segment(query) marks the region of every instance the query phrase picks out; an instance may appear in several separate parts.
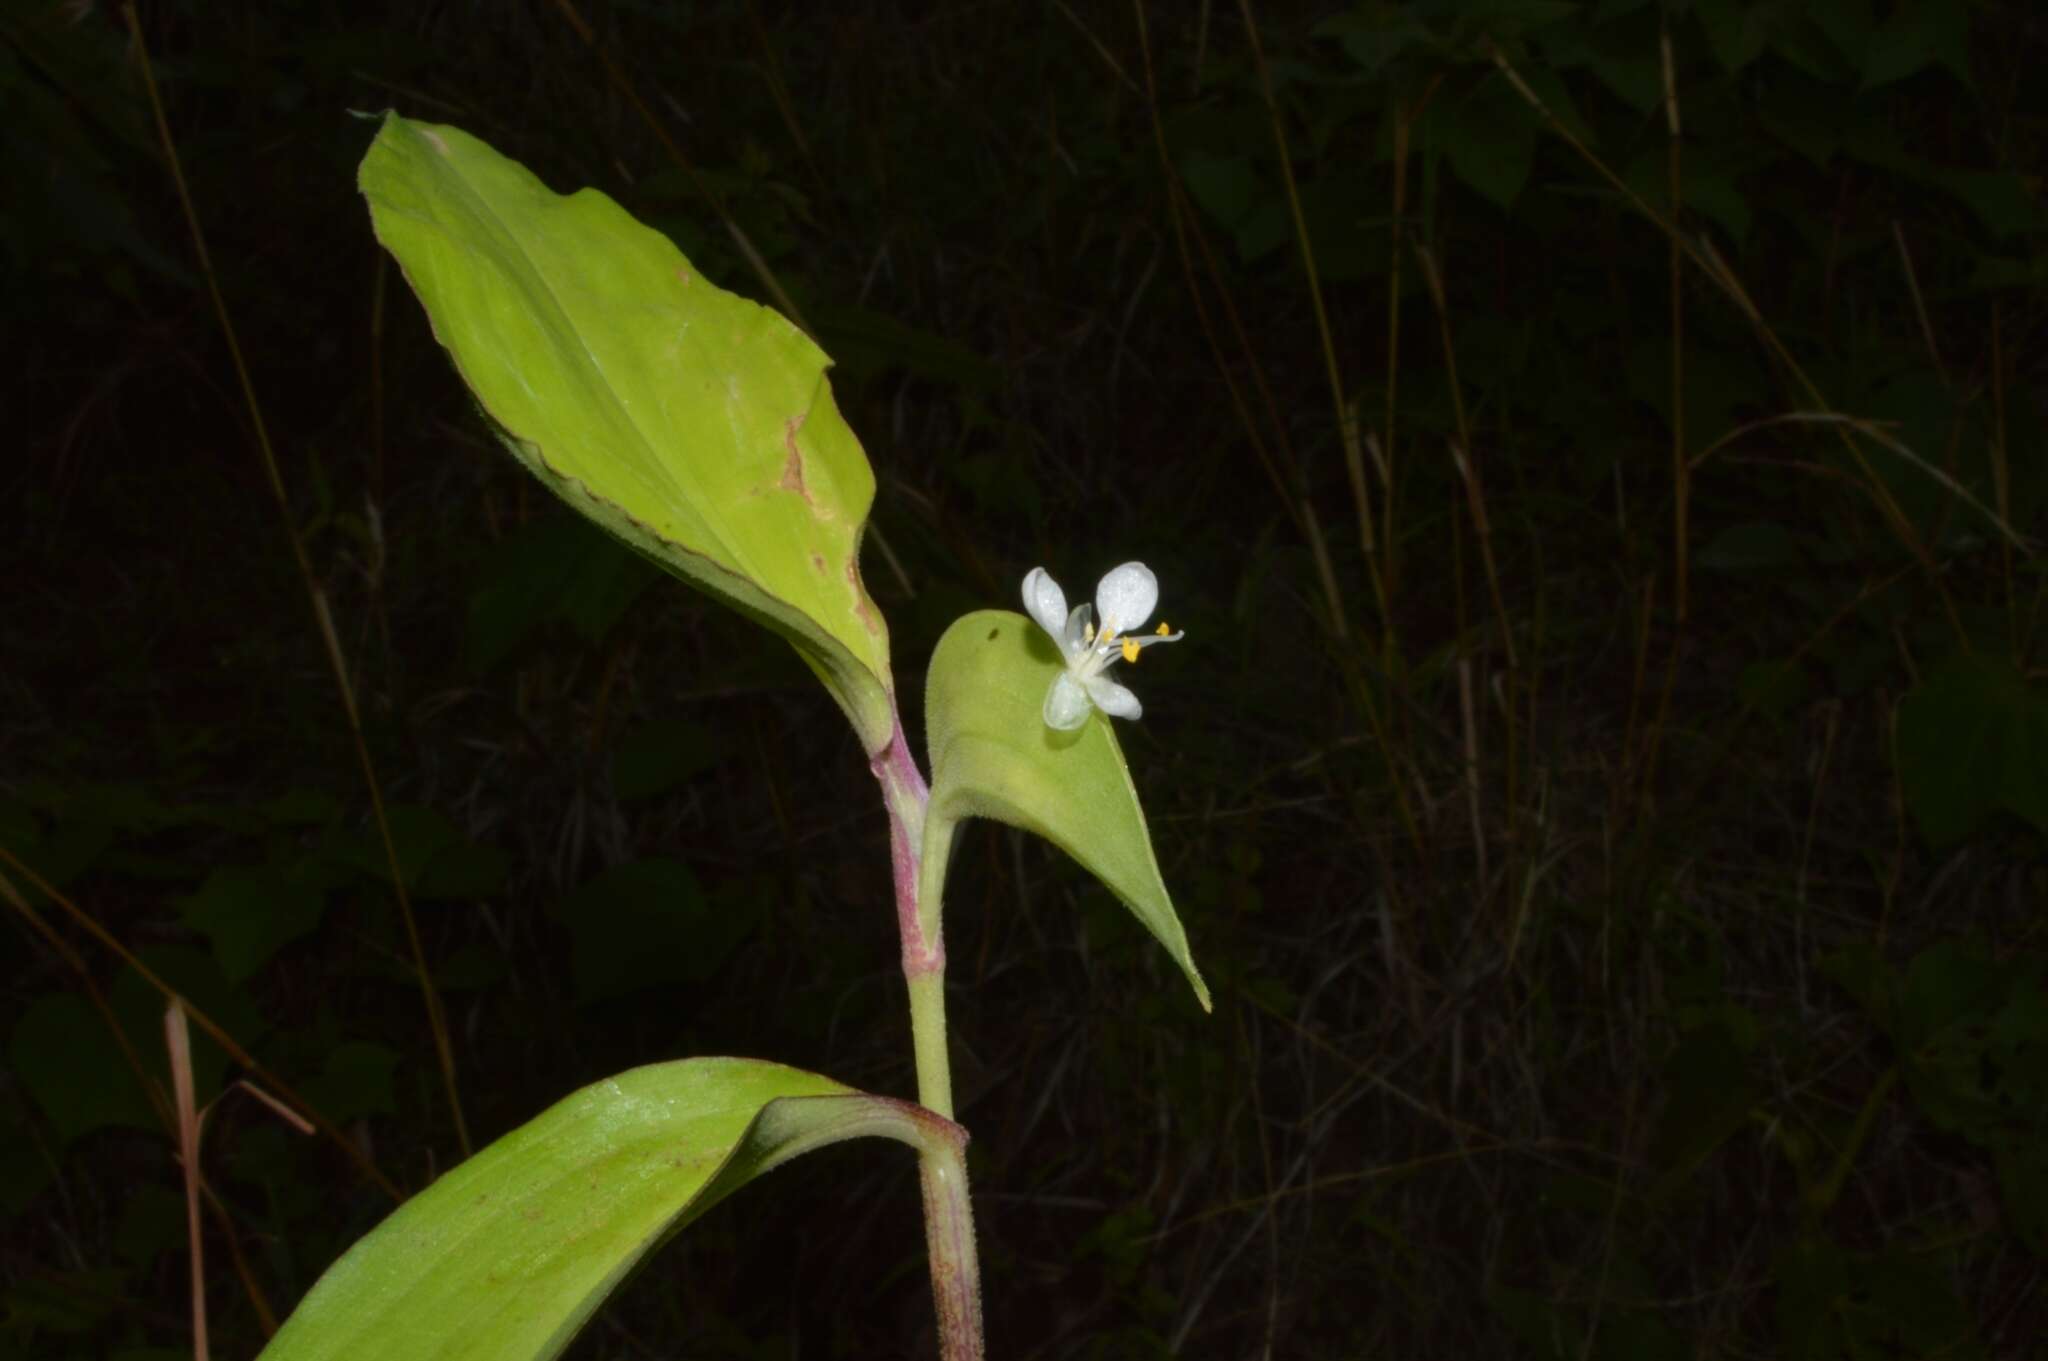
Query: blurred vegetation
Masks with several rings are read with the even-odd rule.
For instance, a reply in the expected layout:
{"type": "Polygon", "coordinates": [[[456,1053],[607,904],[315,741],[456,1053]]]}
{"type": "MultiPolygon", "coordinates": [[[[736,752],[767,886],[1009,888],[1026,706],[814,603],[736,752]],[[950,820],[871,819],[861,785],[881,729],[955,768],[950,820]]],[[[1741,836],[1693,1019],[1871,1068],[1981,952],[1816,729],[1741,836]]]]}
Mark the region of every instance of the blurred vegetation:
{"type": "MultiPolygon", "coordinates": [[[[467,1125],[479,1143],[623,1066],[697,1053],[763,1055],[886,1093],[912,1089],[878,799],[843,720],[780,643],[652,574],[558,510],[491,441],[369,230],[352,173],[382,107],[469,128],[562,189],[594,184],[670,234],[710,278],[761,297],[773,279],[838,362],[834,384],[881,482],[866,575],[891,621],[908,717],[937,632],[1043,564],[1071,585],[1141,557],[1190,640],[1143,669],[1146,718],[1122,734],[1217,1014],[1207,1021],[1123,909],[1040,842],[977,824],[955,859],[949,920],[957,1087],[973,1145],[993,1348],[1001,1356],[2042,1357],[2048,1217],[2048,691],[2043,691],[2045,14],[2026,0],[1369,0],[1351,5],[580,3],[350,5],[148,4],[141,26],[308,561],[332,615],[441,1000],[467,1125]]],[[[0,548],[0,865],[30,867],[321,1109],[393,1183],[417,1188],[462,1154],[366,785],[117,12],[91,2],[0,5],[10,532],[0,548]]],[[[184,1202],[162,1103],[161,997],[39,890],[8,910],[0,1357],[171,1357],[187,1345],[184,1202]]],[[[839,1149],[779,1173],[664,1252],[574,1354],[734,1358],[931,1353],[912,1164],[839,1149]]],[[[214,1347],[238,1357],[391,1202],[329,1141],[290,1132],[199,1042],[214,1347]]]]}

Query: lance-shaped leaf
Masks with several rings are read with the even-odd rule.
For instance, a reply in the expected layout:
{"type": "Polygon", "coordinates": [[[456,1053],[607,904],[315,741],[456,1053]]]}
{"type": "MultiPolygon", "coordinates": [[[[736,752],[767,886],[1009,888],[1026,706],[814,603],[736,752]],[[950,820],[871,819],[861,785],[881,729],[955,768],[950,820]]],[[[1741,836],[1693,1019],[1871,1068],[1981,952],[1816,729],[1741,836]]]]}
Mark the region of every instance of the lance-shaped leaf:
{"type": "Polygon", "coordinates": [[[392,1214],[330,1267],[263,1351],[260,1361],[377,1358],[381,1361],[530,1361],[557,1356],[643,1255],[746,1182],[812,1148],[862,1135],[888,1136],[921,1148],[936,1142],[964,1145],[964,1130],[909,1103],[863,1094],[818,1075],[758,1060],[705,1057],[637,1068],[579,1091],[460,1164],[392,1214]]]}
{"type": "Polygon", "coordinates": [[[952,625],[935,648],[927,681],[927,737],[933,777],[920,874],[920,900],[928,932],[934,930],[954,829],[965,816],[984,816],[1033,831],[1061,847],[1121,899],[1178,963],[1206,1010],[1210,995],[1191,957],[1186,937],[1160,873],[1138,798],[1107,715],[1095,714],[1076,731],[1055,731],[1043,719],[1044,696],[1066,665],[1043,630],[1019,613],[987,609],[964,616],[952,625]]]}
{"type": "Polygon", "coordinates": [[[568,504],[659,564],[786,636],[849,715],[869,752],[886,745],[892,729],[887,630],[861,579],[857,553],[874,489],[872,470],[832,399],[825,355],[783,316],[711,285],[670,242],[595,189],[557,196],[523,167],[458,129],[387,116],[358,173],[378,238],[398,261],[461,375],[514,454],[568,504]]]}

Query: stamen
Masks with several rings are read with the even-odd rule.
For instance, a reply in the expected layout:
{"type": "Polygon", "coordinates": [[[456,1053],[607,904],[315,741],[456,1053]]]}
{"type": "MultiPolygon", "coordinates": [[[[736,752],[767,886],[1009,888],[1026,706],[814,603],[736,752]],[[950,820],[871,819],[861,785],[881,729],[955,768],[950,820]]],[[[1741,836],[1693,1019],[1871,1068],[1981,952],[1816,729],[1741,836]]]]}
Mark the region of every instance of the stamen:
{"type": "Polygon", "coordinates": [[[1171,631],[1169,626],[1163,619],[1155,631],[1157,635],[1163,637],[1169,635],[1171,631]]]}
{"type": "Polygon", "coordinates": [[[1127,663],[1136,663],[1140,654],[1140,644],[1135,640],[1127,637],[1122,640],[1120,645],[1123,658],[1127,663]]]}

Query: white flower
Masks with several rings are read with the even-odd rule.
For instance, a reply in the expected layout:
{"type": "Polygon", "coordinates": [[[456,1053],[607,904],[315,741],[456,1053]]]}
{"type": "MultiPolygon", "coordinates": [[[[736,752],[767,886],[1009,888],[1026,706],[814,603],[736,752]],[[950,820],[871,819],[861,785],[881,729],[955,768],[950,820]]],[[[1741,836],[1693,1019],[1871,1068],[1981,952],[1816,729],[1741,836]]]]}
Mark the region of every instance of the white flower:
{"type": "Polygon", "coordinates": [[[1046,696],[1042,713],[1047,726],[1062,731],[1077,729],[1086,721],[1091,703],[1111,716],[1135,719],[1142,715],[1142,705],[1132,692],[1102,674],[1119,659],[1136,664],[1142,647],[1179,640],[1183,635],[1162,622],[1152,636],[1131,636],[1150,616],[1159,599],[1156,576],[1141,563],[1129,562],[1111,570],[1098,583],[1094,612],[1100,614],[1100,629],[1091,620],[1091,607],[1084,601],[1069,613],[1063,591],[1043,568],[1033,568],[1022,583],[1025,610],[1053,639],[1065,660],[1066,670],[1055,679],[1046,696]]]}

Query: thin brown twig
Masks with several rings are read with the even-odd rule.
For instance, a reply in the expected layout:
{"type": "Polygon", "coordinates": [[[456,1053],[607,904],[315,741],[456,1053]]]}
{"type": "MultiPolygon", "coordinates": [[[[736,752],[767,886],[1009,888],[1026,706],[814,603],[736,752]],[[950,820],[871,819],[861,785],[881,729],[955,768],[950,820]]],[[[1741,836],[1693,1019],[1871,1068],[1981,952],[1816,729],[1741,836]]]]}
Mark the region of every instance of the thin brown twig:
{"type": "MultiPolygon", "coordinates": [[[[174,1129],[174,1114],[167,1095],[147,1068],[82,957],[30,904],[9,879],[0,874],[0,895],[44,942],[63,959],[84,991],[87,999],[114,1040],[137,1083],[166,1131],[174,1129]]],[[[0,848],[10,861],[15,859],[4,847],[0,848]]]]}
{"type": "MultiPolygon", "coordinates": [[[[1950,474],[1932,464],[1892,434],[1884,422],[1834,411],[1793,411],[1744,423],[1727,432],[1691,459],[1695,470],[1714,454],[1753,432],[1775,426],[1804,424],[1849,426],[1862,436],[1878,443],[1943,487],[1949,493],[1968,505],[1996,530],[2007,545],[2030,553],[2034,544],[2013,527],[2005,510],[1988,508],[1950,474]]],[[[1857,483],[1859,490],[1869,491],[1857,483]]]]}
{"type": "Polygon", "coordinates": [[[1131,93],[1142,97],[1143,93],[1106,45],[1063,0],[1054,0],[1054,6],[1092,47],[1097,56],[1123,86],[1131,93]]]}
{"type": "MultiPolygon", "coordinates": [[[[258,1325],[266,1338],[273,1337],[280,1327],[276,1312],[255,1273],[241,1242],[240,1236],[234,1232],[234,1222],[227,1208],[201,1172],[199,1187],[204,1203],[213,1217],[218,1238],[227,1248],[245,1297],[255,1314],[258,1325]]],[[[302,1123],[294,1114],[292,1121],[302,1123]]]]}
{"type": "MultiPolygon", "coordinates": [[[[1574,151],[1654,226],[1681,241],[1687,257],[1736,304],[1750,322],[1764,348],[1816,408],[1830,406],[1812,378],[1766,321],[1739,279],[1706,236],[1694,241],[1680,233],[1676,224],[1650,204],[1586,146],[1527,84],[1499,46],[1489,42],[1485,50],[1516,91],[1574,151]]],[[[1869,483],[1869,491],[1889,529],[1921,566],[1959,640],[1967,637],[1958,609],[1931,553],[1856,441],[1842,431],[1843,448],[1869,483]]]]}
{"type": "MultiPolygon", "coordinates": [[[[26,883],[63,910],[78,925],[131,968],[165,999],[179,998],[190,1020],[213,1040],[238,1064],[261,1077],[272,1091],[292,1105],[343,1151],[365,1176],[397,1202],[406,1198],[402,1190],[364,1156],[360,1148],[293,1088],[256,1059],[229,1032],[160,977],[90,915],[55,888],[5,846],[0,846],[0,860],[4,860],[26,883]]],[[[83,962],[61,940],[10,879],[0,875],[0,894],[36,932],[75,962],[83,977],[83,962]]],[[[174,1128],[166,1096],[145,1079],[144,1085],[159,1109],[167,1130],[174,1128]]],[[[114,1026],[116,1037],[128,1048],[119,1026],[114,1026]]],[[[141,1073],[139,1058],[131,1053],[141,1073]]]]}
{"type": "MultiPolygon", "coordinates": [[[[2005,359],[2002,332],[2002,308],[1994,301],[1991,312],[1990,358],[1993,429],[1990,453],[1992,466],[1994,496],[2000,520],[2010,520],[2010,482],[2007,437],[2007,419],[2004,374],[2005,359]]],[[[2010,540],[2001,545],[2009,644],[2015,656],[2026,656],[2029,641],[2018,627],[2018,606],[2012,547],[2010,540]]]]}
{"type": "MultiPolygon", "coordinates": [[[[1402,333],[1400,300],[1406,241],[1409,155],[1414,113],[1397,98],[1393,102],[1393,173],[1387,302],[1387,353],[1384,371],[1385,398],[1383,420],[1381,467],[1383,523],[1379,541],[1385,562],[1381,573],[1388,602],[1384,624],[1389,655],[1394,647],[1394,616],[1390,605],[1397,592],[1400,568],[1392,522],[1395,491],[1400,342],[1402,333]]],[[[1433,84],[1420,101],[1426,103],[1434,89],[1433,84]]]]}
{"type": "MultiPolygon", "coordinates": [[[[1159,108],[1156,75],[1151,59],[1144,0],[1133,0],[1147,108],[1186,289],[1239,424],[1282,505],[1312,555],[1324,593],[1331,638],[1342,642],[1348,635],[1343,597],[1312,503],[1294,490],[1302,481],[1287,440],[1287,428],[1207,238],[1197,227],[1174,169],[1159,108]],[[1197,250],[1273,428],[1275,447],[1269,448],[1225,350],[1194,267],[1197,250]]],[[[1359,677],[1356,659],[1344,648],[1332,648],[1352,690],[1359,697],[1376,742],[1389,751],[1387,720],[1367,684],[1359,677]]],[[[1400,820],[1419,850],[1423,835],[1407,788],[1397,777],[1392,781],[1400,820]]]]}
{"type": "MultiPolygon", "coordinates": [[[[1440,272],[1429,247],[1418,242],[1415,252],[1438,318],[1439,332],[1458,436],[1450,443],[1450,454],[1465,491],[1465,507],[1477,540],[1488,592],[1506,660],[1505,670],[1509,691],[1502,709],[1505,721],[1502,748],[1503,795],[1499,806],[1511,814],[1518,801],[1519,765],[1519,708],[1514,689],[1520,669],[1514,628],[1501,588],[1483,482],[1472,445],[1469,419],[1460,382],[1450,314],[1440,272]]],[[[1468,765],[1476,837],[1479,833],[1480,773],[1476,765],[1468,765]]],[[[1481,883],[1487,881],[1487,855],[1483,836],[1476,847],[1481,883]]],[[[1476,713],[1467,712],[1468,744],[1477,751],[1476,713]]],[[[1460,648],[1464,649],[1462,564],[1460,568],[1460,648]]]]}
{"type": "Polygon", "coordinates": [[[187,1214],[190,1310],[194,1361],[208,1361],[210,1353],[205,1295],[205,1273],[199,1179],[200,1116],[196,1106],[189,1035],[181,1000],[175,995],[168,1000],[163,1017],[166,1049],[172,1079],[176,1130],[187,1214]]]}
{"type": "Polygon", "coordinates": [[[829,187],[798,116],[785,79],[777,50],[761,20],[758,8],[752,0],[747,0],[745,8],[749,23],[761,52],[761,72],[775,106],[806,167],[821,203],[829,196],[829,187]]]}
{"type": "MultiPolygon", "coordinates": [[[[1689,608],[1689,514],[1691,466],[1686,455],[1684,358],[1683,251],[1679,234],[1669,234],[1669,299],[1672,334],[1670,380],[1673,499],[1673,549],[1674,571],[1672,629],[1656,711],[1650,724],[1633,800],[1640,810],[1640,801],[1650,798],[1683,652],[1689,608]]],[[[1673,52],[1668,23],[1660,28],[1659,40],[1667,127],[1667,166],[1670,221],[1678,223],[1683,210],[1682,131],[1673,52]]]]}
{"type": "MultiPolygon", "coordinates": [[[[1685,424],[1683,252],[1678,236],[1669,237],[1669,288],[1671,327],[1671,406],[1672,470],[1674,494],[1674,592],[1675,618],[1681,628],[1689,613],[1689,529],[1690,467],[1686,453],[1685,424]]],[[[1679,219],[1682,202],[1682,128],[1668,23],[1659,34],[1667,114],[1668,189],[1673,222],[1679,219]]]]}
{"type": "Polygon", "coordinates": [[[640,96],[637,88],[571,0],[555,0],[557,9],[597,59],[616,90],[634,108],[698,196],[709,206],[778,308],[793,323],[808,334],[815,334],[747,233],[731,215],[716,187],[698,175],[694,165],[662,121],[640,96]]]}
{"type": "Polygon", "coordinates": [[[225,301],[168,122],[135,7],[129,2],[123,9],[156,122],[159,137],[216,316],[228,348],[256,440],[257,450],[318,629],[346,716],[392,879],[434,1042],[460,1148],[466,1158],[471,1148],[456,1075],[453,1049],[439,996],[431,975],[383,801],[381,787],[362,727],[354,691],[326,599],[293,517],[275,453],[232,318],[225,301]]]}
{"type": "MultiPolygon", "coordinates": [[[[1288,457],[1284,447],[1278,452],[1268,447],[1234,368],[1229,362],[1194,267],[1195,246],[1205,247],[1199,232],[1191,226],[1166,143],[1163,123],[1158,112],[1158,99],[1142,0],[1134,0],[1145,83],[1145,95],[1184,281],[1214,363],[1256,459],[1272,485],[1278,500],[1306,542],[1313,540],[1305,521],[1306,508],[1298,503],[1290,482],[1296,480],[1290,458],[1284,470],[1281,462],[1288,457]]],[[[1337,596],[1328,596],[1333,631],[1341,628],[1342,610],[1337,596]]],[[[1334,591],[1334,574],[1326,583],[1326,591],[1334,591]]],[[[1229,297],[1219,284],[1219,293],[1227,306],[1229,297]]]]}
{"type": "Polygon", "coordinates": [[[1248,39],[1257,71],[1312,307],[1332,403],[1358,519],[1360,543],[1377,606],[1383,618],[1388,614],[1388,603],[1379,568],[1371,493],[1366,474],[1357,411],[1347,400],[1315,256],[1292,167],[1292,160],[1250,1],[1239,0],[1248,39]]]}
{"type": "Polygon", "coordinates": [[[1908,247],[1899,221],[1895,218],[1891,223],[1891,232],[1915,313],[1930,360],[1945,389],[1953,389],[1953,381],[1943,360],[1930,319],[1911,253],[1908,247]]]}
{"type": "MultiPolygon", "coordinates": [[[[701,177],[668,128],[643,99],[635,85],[574,4],[574,0],[554,0],[558,9],[597,59],[616,90],[633,107],[697,195],[710,208],[778,310],[816,343],[817,334],[741,224],[732,216],[715,185],[701,177]]],[[[880,525],[871,516],[863,531],[894,565],[895,559],[880,525]]],[[[792,108],[784,110],[792,133],[808,158],[808,148],[792,108]]],[[[777,99],[783,99],[780,84],[775,85],[777,99]]]]}
{"type": "Polygon", "coordinates": [[[1415,252],[1438,316],[1440,336],[1458,436],[1451,449],[1454,464],[1465,489],[1468,513],[1479,541],[1482,561],[1509,668],[1517,667],[1517,655],[1511,619],[1506,607],[1491,543],[1492,537],[1482,479],[1474,457],[1472,438],[1458,370],[1449,310],[1441,276],[1430,247],[1418,244],[1415,252]]]}

